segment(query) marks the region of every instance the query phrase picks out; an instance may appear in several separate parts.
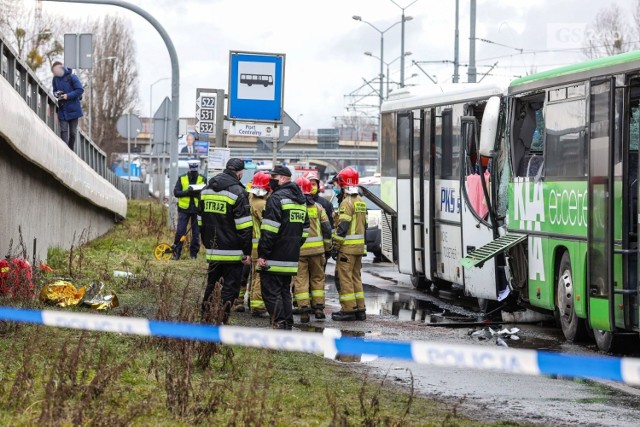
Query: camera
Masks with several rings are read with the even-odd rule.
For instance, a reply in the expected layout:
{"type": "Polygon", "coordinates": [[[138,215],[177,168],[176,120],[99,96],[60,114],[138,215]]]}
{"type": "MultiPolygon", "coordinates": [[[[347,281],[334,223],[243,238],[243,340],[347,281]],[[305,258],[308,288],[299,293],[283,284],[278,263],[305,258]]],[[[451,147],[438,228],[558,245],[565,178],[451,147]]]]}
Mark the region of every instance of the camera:
{"type": "Polygon", "coordinates": [[[64,94],[65,96],[65,92],[61,91],[56,91],[54,94],[54,95],[58,101],[58,105],[59,104],[65,101],[62,97],[63,97],[64,94]]]}

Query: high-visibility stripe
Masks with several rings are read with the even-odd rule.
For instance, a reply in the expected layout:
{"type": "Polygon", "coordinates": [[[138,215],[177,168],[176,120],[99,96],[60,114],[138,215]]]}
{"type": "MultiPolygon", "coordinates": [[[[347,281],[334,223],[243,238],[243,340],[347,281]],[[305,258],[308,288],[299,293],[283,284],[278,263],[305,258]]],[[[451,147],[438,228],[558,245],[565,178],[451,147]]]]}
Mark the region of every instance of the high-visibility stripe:
{"type": "Polygon", "coordinates": [[[306,205],[293,203],[289,203],[285,204],[283,202],[282,207],[282,209],[285,210],[290,210],[294,209],[304,211],[306,212],[306,205]]]}
{"type": "Polygon", "coordinates": [[[356,292],[355,294],[355,298],[358,299],[363,299],[365,298],[364,293],[365,292],[356,292]]]}
{"type": "Polygon", "coordinates": [[[310,295],[309,292],[301,292],[303,293],[299,293],[295,294],[296,300],[299,301],[304,300],[308,300],[310,299],[310,295]]]}
{"type": "Polygon", "coordinates": [[[303,233],[305,233],[309,234],[310,232],[310,228],[304,228],[303,231],[303,233]]]}
{"type": "Polygon", "coordinates": [[[279,228],[266,224],[262,224],[261,229],[261,230],[265,231],[269,231],[277,234],[279,232],[279,228]]]}
{"type": "Polygon", "coordinates": [[[269,267],[269,269],[265,271],[270,272],[297,273],[298,269],[298,263],[296,262],[283,261],[271,260],[266,260],[269,267]]]}
{"type": "Polygon", "coordinates": [[[236,219],[234,219],[236,226],[247,223],[247,222],[252,224],[252,221],[251,216],[247,216],[236,219]]]}
{"type": "Polygon", "coordinates": [[[222,191],[216,192],[212,190],[203,190],[201,193],[201,200],[212,200],[223,201],[230,204],[230,205],[234,205],[238,197],[238,196],[228,191],[222,191]]]}
{"type": "Polygon", "coordinates": [[[364,234],[351,234],[353,235],[348,235],[344,238],[347,240],[351,240],[362,239],[365,237],[364,234]]]}
{"type": "Polygon", "coordinates": [[[239,293],[239,297],[237,298],[244,298],[246,292],[247,291],[241,288],[239,293]]]}
{"type": "Polygon", "coordinates": [[[244,255],[241,250],[230,250],[210,249],[206,249],[206,259],[210,261],[241,261],[244,255]]]}
{"type": "Polygon", "coordinates": [[[338,241],[343,241],[344,239],[345,238],[338,235],[336,235],[335,234],[334,239],[338,241]]]}
{"type": "Polygon", "coordinates": [[[339,220],[351,221],[353,216],[345,214],[340,214],[339,216],[339,220]]]}
{"type": "Polygon", "coordinates": [[[256,239],[252,239],[252,248],[254,248],[254,249],[258,247],[259,242],[259,238],[254,238],[256,239]]]}
{"type": "Polygon", "coordinates": [[[312,297],[325,297],[326,294],[325,290],[312,290],[311,293],[312,297]]]}
{"type": "Polygon", "coordinates": [[[307,232],[303,232],[302,234],[302,238],[306,238],[305,239],[308,237],[309,233],[307,232]]]}
{"type": "Polygon", "coordinates": [[[247,228],[251,228],[253,225],[252,221],[250,220],[242,223],[240,223],[236,222],[236,227],[235,225],[236,230],[242,230],[247,228]]]}
{"type": "Polygon", "coordinates": [[[302,244],[301,249],[316,247],[320,247],[324,246],[324,242],[320,241],[312,241],[310,242],[308,238],[303,245],[302,244]]]}
{"type": "Polygon", "coordinates": [[[298,270],[297,267],[279,267],[275,266],[270,268],[269,268],[268,272],[277,273],[290,273],[296,275],[298,270]]]}
{"type": "Polygon", "coordinates": [[[356,299],[356,297],[354,293],[349,293],[351,294],[343,294],[339,296],[339,300],[342,302],[343,301],[355,301],[356,299]]]}
{"type": "Polygon", "coordinates": [[[260,300],[251,300],[250,303],[250,307],[253,309],[264,309],[265,307],[264,301],[260,300]]]}
{"type": "Polygon", "coordinates": [[[278,266],[289,267],[293,266],[297,267],[298,263],[299,262],[287,261],[267,260],[268,264],[271,266],[278,266]]]}
{"type": "Polygon", "coordinates": [[[355,245],[364,244],[364,239],[359,239],[357,240],[347,240],[342,243],[345,245],[355,245]]]}

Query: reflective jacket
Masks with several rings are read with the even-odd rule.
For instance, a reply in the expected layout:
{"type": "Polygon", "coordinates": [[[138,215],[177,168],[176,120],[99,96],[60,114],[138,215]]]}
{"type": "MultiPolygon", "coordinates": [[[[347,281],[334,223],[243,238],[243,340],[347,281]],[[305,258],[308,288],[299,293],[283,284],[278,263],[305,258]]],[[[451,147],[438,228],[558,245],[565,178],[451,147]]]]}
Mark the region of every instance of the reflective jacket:
{"type": "Polygon", "coordinates": [[[313,198],[307,198],[307,213],[310,223],[309,234],[305,242],[301,247],[300,252],[300,256],[310,256],[322,254],[331,250],[332,243],[331,238],[332,232],[330,223],[327,215],[322,205],[316,202],[310,204],[309,201],[313,202],[313,198]]]}
{"type": "Polygon", "coordinates": [[[333,218],[334,210],[332,202],[318,194],[317,194],[313,196],[313,200],[317,203],[319,203],[324,209],[327,215],[332,229],[334,228],[334,223],[333,218]]]}
{"type": "Polygon", "coordinates": [[[365,254],[365,234],[367,226],[367,211],[366,204],[359,194],[345,194],[340,204],[339,208],[335,240],[335,247],[338,251],[346,254],[361,255],[365,254]]]}
{"type": "Polygon", "coordinates": [[[251,244],[252,224],[248,199],[246,191],[234,173],[230,171],[225,171],[210,180],[207,186],[201,193],[200,214],[198,218],[200,226],[202,241],[206,249],[206,256],[208,261],[219,262],[240,262],[244,256],[251,256],[251,244]]]}
{"type": "Polygon", "coordinates": [[[309,220],[306,210],[306,200],[297,184],[290,182],[276,188],[267,200],[262,220],[261,231],[258,248],[258,257],[266,260],[269,267],[260,270],[270,273],[285,275],[296,275],[300,253],[300,248],[307,238],[309,231],[309,220]]]}
{"type": "Polygon", "coordinates": [[[204,176],[197,174],[189,175],[189,173],[183,175],[178,179],[174,188],[174,196],[178,198],[178,210],[185,212],[194,213],[198,212],[199,200],[199,196],[190,196],[188,193],[189,186],[195,184],[205,184],[204,176]]]}
{"type": "Polygon", "coordinates": [[[253,194],[249,194],[249,199],[252,222],[253,227],[252,228],[253,231],[252,236],[252,258],[257,260],[257,255],[258,243],[261,235],[260,230],[261,225],[262,221],[263,213],[266,204],[267,196],[259,197],[253,194]]]}

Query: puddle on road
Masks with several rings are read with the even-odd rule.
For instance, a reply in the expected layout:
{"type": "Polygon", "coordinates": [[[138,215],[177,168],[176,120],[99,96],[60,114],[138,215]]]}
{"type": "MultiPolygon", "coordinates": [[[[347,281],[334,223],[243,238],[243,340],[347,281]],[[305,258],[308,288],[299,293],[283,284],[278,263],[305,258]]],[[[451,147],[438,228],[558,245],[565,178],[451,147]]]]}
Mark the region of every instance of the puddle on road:
{"type": "MultiPolygon", "coordinates": [[[[337,361],[351,363],[366,363],[378,359],[377,355],[363,354],[358,356],[346,355],[338,353],[336,354],[325,354],[325,357],[337,361]]],[[[341,330],[330,328],[340,332],[342,337],[352,337],[367,338],[375,336],[373,333],[361,331],[341,330]]],[[[295,326],[303,332],[324,333],[326,327],[321,327],[309,325],[301,325],[302,324],[295,326]]]]}

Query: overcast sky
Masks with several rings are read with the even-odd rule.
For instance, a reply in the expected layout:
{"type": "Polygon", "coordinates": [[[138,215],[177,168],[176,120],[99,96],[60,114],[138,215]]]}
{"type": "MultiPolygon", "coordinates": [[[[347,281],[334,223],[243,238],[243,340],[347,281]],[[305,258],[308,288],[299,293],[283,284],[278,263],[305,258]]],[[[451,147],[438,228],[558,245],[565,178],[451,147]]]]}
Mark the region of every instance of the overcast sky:
{"type": "MultiPolygon", "coordinates": [[[[380,35],[366,24],[351,19],[356,14],[383,30],[400,19],[401,10],[389,0],[133,0],[136,4],[151,13],[167,30],[177,49],[181,69],[180,116],[194,116],[196,87],[227,88],[229,50],[286,53],[285,110],[305,129],[331,127],[335,117],[350,114],[345,108],[348,103],[344,96],[361,86],[363,78],[374,79],[379,71],[379,61],[363,54],[366,50],[380,56],[380,35]]],[[[636,0],[585,1],[581,0],[535,0],[529,1],[477,0],[477,36],[509,47],[477,41],[478,72],[482,74],[498,60],[498,65],[484,81],[513,78],[534,68],[538,71],[583,60],[584,56],[577,50],[567,50],[581,45],[581,28],[592,21],[598,10],[614,2],[630,13],[636,0]]],[[[405,76],[408,84],[433,84],[411,61],[453,60],[455,0],[419,0],[405,11],[414,19],[406,23],[406,50],[413,53],[407,58],[405,76]]],[[[140,76],[140,115],[149,115],[149,85],[162,77],[170,77],[170,62],[164,43],[151,25],[134,13],[117,7],[44,2],[43,11],[79,18],[116,13],[128,18],[134,27],[140,76]]],[[[460,62],[467,65],[469,46],[469,0],[460,0],[460,62]]],[[[388,62],[400,56],[400,24],[386,33],[384,60],[388,62]]],[[[423,68],[440,83],[451,82],[452,64],[423,64],[423,68]]],[[[164,81],[154,85],[153,110],[170,92],[170,81],[164,81]]],[[[399,81],[399,60],[390,69],[391,81],[399,81]]],[[[467,67],[460,67],[461,81],[467,81],[467,67]]],[[[413,0],[396,0],[402,6],[409,4],[413,0]]],[[[368,103],[378,104],[373,96],[368,103]]]]}

